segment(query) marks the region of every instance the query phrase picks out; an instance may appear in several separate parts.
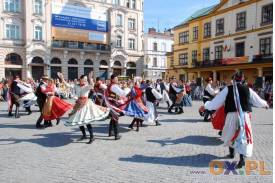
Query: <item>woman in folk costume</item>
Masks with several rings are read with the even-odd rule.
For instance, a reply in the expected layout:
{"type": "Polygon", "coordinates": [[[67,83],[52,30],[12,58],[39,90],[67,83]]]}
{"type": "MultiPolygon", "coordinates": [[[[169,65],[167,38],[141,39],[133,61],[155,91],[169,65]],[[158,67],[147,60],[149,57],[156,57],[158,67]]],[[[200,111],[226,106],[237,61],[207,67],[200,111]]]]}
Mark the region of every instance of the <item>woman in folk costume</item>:
{"type": "Polygon", "coordinates": [[[57,121],[56,125],[57,124],[58,125],[60,121],[60,117],[64,115],[66,112],[72,108],[73,108],[73,105],[70,104],[56,96],[55,96],[57,89],[56,91],[56,86],[53,80],[51,79],[48,80],[48,84],[45,89],[41,91],[47,95],[47,98],[43,108],[42,115],[43,113],[43,118],[46,122],[47,119],[48,121],[56,119],[57,121]]]}
{"type": "Polygon", "coordinates": [[[124,114],[135,118],[133,119],[132,123],[129,126],[132,130],[135,123],[137,124],[137,128],[136,131],[139,131],[139,126],[142,126],[142,123],[147,116],[149,111],[147,107],[144,104],[142,100],[143,91],[142,90],[140,87],[140,82],[142,79],[143,78],[135,77],[134,80],[135,84],[132,89],[131,92],[131,96],[130,94],[131,99],[127,105],[124,109],[124,114]]]}
{"type": "Polygon", "coordinates": [[[160,100],[162,99],[162,95],[158,92],[151,86],[151,83],[148,79],[146,82],[148,86],[145,91],[146,97],[146,105],[149,111],[148,114],[146,121],[150,123],[155,122],[156,126],[157,126],[161,125],[158,120],[158,116],[156,103],[160,100]]]}
{"type": "Polygon", "coordinates": [[[218,110],[223,104],[225,107],[225,111],[226,117],[225,124],[223,128],[222,135],[221,139],[223,140],[225,146],[229,146],[229,158],[233,158],[236,150],[240,155],[240,159],[237,165],[237,168],[240,168],[245,165],[245,157],[252,157],[253,142],[251,124],[251,113],[252,111],[251,104],[256,107],[263,107],[267,108],[269,107],[266,101],[262,100],[254,91],[245,85],[241,84],[244,79],[244,76],[242,72],[237,72],[233,77],[233,85],[226,87],[211,101],[207,101],[204,107],[208,110],[218,110]]]}
{"type": "Polygon", "coordinates": [[[93,103],[88,97],[90,90],[93,89],[94,85],[92,77],[92,73],[89,74],[89,84],[87,83],[88,79],[86,75],[82,75],[79,80],[79,84],[75,84],[72,86],[67,83],[64,79],[63,75],[59,72],[58,75],[64,84],[69,88],[74,87],[74,89],[76,93],[75,97],[76,101],[73,109],[71,113],[70,111],[69,118],[64,122],[65,126],[74,126],[78,125],[82,133],[82,137],[79,139],[82,140],[87,139],[84,124],[87,128],[89,132],[90,136],[89,142],[86,144],[91,144],[94,140],[93,131],[91,123],[95,121],[97,121],[105,119],[109,114],[109,109],[104,107],[99,106],[93,103]]]}
{"type": "Polygon", "coordinates": [[[122,108],[126,106],[128,100],[127,97],[129,93],[125,92],[118,84],[118,79],[117,75],[113,74],[112,76],[111,74],[111,81],[104,93],[105,98],[105,102],[106,104],[111,110],[110,114],[111,118],[109,125],[109,136],[112,136],[113,133],[111,132],[114,132],[115,140],[118,140],[122,137],[119,135],[118,126],[118,121],[120,116],[123,115],[124,115],[124,111],[122,108]]]}

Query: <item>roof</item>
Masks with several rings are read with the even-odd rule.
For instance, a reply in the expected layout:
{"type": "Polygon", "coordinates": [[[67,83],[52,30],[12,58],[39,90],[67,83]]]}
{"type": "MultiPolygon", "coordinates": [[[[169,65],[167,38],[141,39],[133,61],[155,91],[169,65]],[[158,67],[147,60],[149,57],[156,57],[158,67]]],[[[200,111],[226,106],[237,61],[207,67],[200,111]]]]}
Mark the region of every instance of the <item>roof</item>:
{"type": "Polygon", "coordinates": [[[196,11],[190,16],[181,23],[178,25],[174,27],[177,27],[183,25],[189,22],[190,21],[209,14],[220,4],[216,4],[205,8],[200,9],[196,11]]]}

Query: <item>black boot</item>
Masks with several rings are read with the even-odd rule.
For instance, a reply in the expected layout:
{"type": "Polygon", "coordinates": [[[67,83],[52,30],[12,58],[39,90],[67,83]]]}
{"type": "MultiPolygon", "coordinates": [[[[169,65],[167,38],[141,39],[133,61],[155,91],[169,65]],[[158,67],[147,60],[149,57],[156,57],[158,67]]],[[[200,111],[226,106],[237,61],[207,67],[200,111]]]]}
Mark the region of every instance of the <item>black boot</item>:
{"type": "Polygon", "coordinates": [[[128,127],[131,129],[133,129],[133,127],[136,122],[136,118],[134,118],[132,122],[128,127]]]}
{"type": "Polygon", "coordinates": [[[78,140],[81,141],[85,139],[87,139],[87,138],[85,130],[85,127],[83,126],[81,126],[79,127],[82,133],[82,137],[78,140]]]}
{"type": "Polygon", "coordinates": [[[111,118],[109,125],[109,137],[113,136],[114,135],[113,132],[113,120],[111,118]]]}
{"type": "Polygon", "coordinates": [[[220,136],[222,136],[222,131],[219,131],[218,134],[220,136]]]}
{"type": "Polygon", "coordinates": [[[178,107],[175,108],[175,113],[178,113],[178,107]]]}
{"type": "Polygon", "coordinates": [[[16,107],[15,116],[15,118],[20,118],[19,113],[19,107],[16,107]]]}
{"type": "Polygon", "coordinates": [[[180,107],[179,108],[178,114],[180,114],[184,113],[183,109],[184,108],[180,107]]]}
{"type": "Polygon", "coordinates": [[[33,114],[32,113],[32,112],[30,108],[31,107],[26,107],[27,115],[33,114]]]}
{"type": "Polygon", "coordinates": [[[118,128],[118,122],[114,122],[113,125],[115,137],[115,140],[118,140],[122,137],[119,135],[118,128]]]}
{"type": "Polygon", "coordinates": [[[230,147],[229,148],[229,155],[225,156],[228,158],[233,159],[235,155],[234,148],[230,147]]]}
{"type": "Polygon", "coordinates": [[[136,130],[138,133],[140,124],[140,120],[139,118],[136,122],[137,126],[136,130]]]}
{"type": "Polygon", "coordinates": [[[41,125],[42,119],[43,121],[43,117],[41,114],[36,123],[36,128],[40,129],[44,127],[45,126],[41,125]]]}
{"type": "Polygon", "coordinates": [[[57,126],[60,122],[60,118],[56,119],[56,124],[57,126]]]}
{"type": "Polygon", "coordinates": [[[89,142],[86,144],[91,144],[94,140],[93,129],[91,125],[92,124],[87,124],[89,125],[86,125],[89,132],[90,136],[89,142]]]}
{"type": "Polygon", "coordinates": [[[245,160],[244,155],[240,154],[240,159],[236,167],[238,169],[243,168],[241,167],[245,166],[245,160]]]}
{"type": "Polygon", "coordinates": [[[12,112],[10,111],[8,114],[8,116],[13,116],[12,112]]]}
{"type": "Polygon", "coordinates": [[[161,126],[161,125],[157,119],[155,123],[156,123],[156,126],[161,126]]]}

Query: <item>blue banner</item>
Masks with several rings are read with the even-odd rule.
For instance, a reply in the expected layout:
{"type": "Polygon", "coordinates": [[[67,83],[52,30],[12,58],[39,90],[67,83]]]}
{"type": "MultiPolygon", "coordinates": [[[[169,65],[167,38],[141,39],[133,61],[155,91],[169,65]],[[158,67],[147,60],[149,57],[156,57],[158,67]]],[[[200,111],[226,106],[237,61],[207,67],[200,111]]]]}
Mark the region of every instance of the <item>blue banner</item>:
{"type": "Polygon", "coordinates": [[[52,14],[52,26],[59,27],[68,28],[85,30],[89,30],[103,32],[108,32],[108,22],[106,21],[97,20],[85,18],[70,16],[64,15],[52,14]]]}

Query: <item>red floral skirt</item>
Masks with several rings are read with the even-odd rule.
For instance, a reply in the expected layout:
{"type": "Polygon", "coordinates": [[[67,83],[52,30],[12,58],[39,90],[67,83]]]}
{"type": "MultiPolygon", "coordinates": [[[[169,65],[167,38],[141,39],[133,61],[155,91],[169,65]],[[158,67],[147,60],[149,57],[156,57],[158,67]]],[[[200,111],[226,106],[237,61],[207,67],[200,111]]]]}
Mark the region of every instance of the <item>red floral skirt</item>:
{"type": "Polygon", "coordinates": [[[49,97],[48,97],[44,105],[43,110],[43,116],[44,120],[53,120],[59,118],[64,115],[67,111],[73,108],[73,105],[57,97],[53,96],[49,97]]]}

